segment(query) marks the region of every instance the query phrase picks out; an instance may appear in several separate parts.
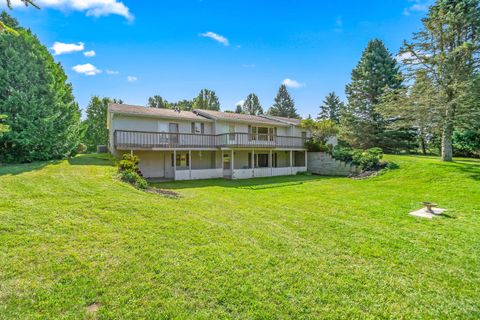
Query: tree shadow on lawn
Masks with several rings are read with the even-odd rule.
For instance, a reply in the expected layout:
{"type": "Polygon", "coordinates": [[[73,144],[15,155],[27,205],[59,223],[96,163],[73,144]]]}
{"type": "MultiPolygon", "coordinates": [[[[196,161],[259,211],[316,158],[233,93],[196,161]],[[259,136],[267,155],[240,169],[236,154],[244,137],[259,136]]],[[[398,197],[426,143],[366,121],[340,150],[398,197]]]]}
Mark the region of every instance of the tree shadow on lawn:
{"type": "Polygon", "coordinates": [[[69,159],[68,160],[68,161],[70,165],[79,166],[77,165],[86,166],[114,166],[115,164],[115,160],[111,155],[107,154],[81,154],[69,159]]]}
{"type": "Polygon", "coordinates": [[[40,170],[49,165],[54,165],[59,163],[63,160],[52,160],[50,161],[34,162],[30,163],[16,164],[7,164],[1,165],[0,163],[0,176],[11,175],[17,175],[29,172],[36,171],[40,170]]]}
{"type": "Polygon", "coordinates": [[[470,174],[470,178],[474,180],[480,181],[480,162],[479,160],[471,159],[461,159],[451,162],[443,162],[439,164],[436,164],[437,167],[443,167],[441,168],[449,167],[453,169],[456,169],[467,174],[470,174]]]}
{"type": "Polygon", "coordinates": [[[186,189],[210,187],[219,187],[232,188],[256,190],[291,186],[298,185],[311,181],[325,180],[338,178],[340,177],[318,176],[296,175],[294,176],[285,176],[267,177],[235,180],[227,179],[190,180],[186,181],[172,181],[151,183],[151,185],[158,188],[175,190],[180,189],[186,189]]]}

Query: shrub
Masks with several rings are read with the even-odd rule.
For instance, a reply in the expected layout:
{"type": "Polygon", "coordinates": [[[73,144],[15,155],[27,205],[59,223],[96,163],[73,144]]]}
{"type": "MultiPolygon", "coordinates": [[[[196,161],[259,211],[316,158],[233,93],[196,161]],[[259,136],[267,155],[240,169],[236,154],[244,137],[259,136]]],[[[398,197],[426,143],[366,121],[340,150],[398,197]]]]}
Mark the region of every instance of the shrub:
{"type": "Polygon", "coordinates": [[[87,146],[85,144],[81,143],[77,146],[77,150],[76,150],[78,154],[81,154],[86,153],[87,149],[87,146]]]}
{"type": "Polygon", "coordinates": [[[362,171],[370,170],[374,169],[380,165],[380,161],[383,157],[383,152],[381,148],[373,148],[365,150],[357,149],[353,149],[346,147],[340,146],[336,146],[333,150],[332,155],[335,159],[351,163],[355,165],[359,166],[362,171]]]}
{"type": "Polygon", "coordinates": [[[313,139],[308,139],[304,144],[304,145],[308,152],[327,152],[331,153],[332,151],[332,147],[333,146],[322,143],[317,140],[313,139]]]}
{"type": "Polygon", "coordinates": [[[140,169],[139,171],[138,164],[140,159],[136,156],[132,154],[124,154],[121,161],[118,162],[118,169],[122,181],[126,182],[131,184],[137,188],[142,189],[148,189],[148,184],[141,174],[140,169]]]}
{"type": "Polygon", "coordinates": [[[378,148],[373,148],[365,150],[354,150],[352,157],[352,163],[359,166],[363,171],[375,169],[380,163],[380,161],[383,157],[383,153],[382,149],[378,148]]]}
{"type": "Polygon", "coordinates": [[[140,189],[146,189],[148,188],[148,184],[146,180],[135,171],[131,170],[125,170],[120,172],[120,174],[122,181],[126,182],[140,189]]]}

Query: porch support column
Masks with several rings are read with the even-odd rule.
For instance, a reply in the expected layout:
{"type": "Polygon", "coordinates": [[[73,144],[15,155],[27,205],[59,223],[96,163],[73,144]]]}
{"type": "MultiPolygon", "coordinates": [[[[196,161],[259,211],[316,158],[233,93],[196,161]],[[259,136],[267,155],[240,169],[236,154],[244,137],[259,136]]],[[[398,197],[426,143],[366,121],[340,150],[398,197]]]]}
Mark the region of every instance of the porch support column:
{"type": "Polygon", "coordinates": [[[189,178],[191,181],[192,177],[191,173],[192,163],[191,150],[189,150],[189,178]]]}
{"type": "Polygon", "coordinates": [[[293,152],[291,149],[289,152],[289,161],[291,174],[293,174],[293,152]]]}
{"type": "Polygon", "coordinates": [[[255,163],[255,154],[253,149],[252,152],[252,156],[251,154],[252,160],[251,158],[252,170],[252,177],[254,177],[255,163]]]}
{"type": "Polygon", "coordinates": [[[231,153],[231,175],[233,179],[234,176],[234,151],[232,148],[231,153]]]}
{"type": "Polygon", "coordinates": [[[274,175],[273,174],[273,157],[272,150],[270,150],[269,155],[269,162],[270,172],[270,176],[274,175]]]}
{"type": "Polygon", "coordinates": [[[305,163],[304,163],[306,170],[308,166],[307,165],[308,159],[307,152],[305,149],[304,153],[305,157],[305,163]]]}
{"type": "Polygon", "coordinates": [[[173,161],[174,167],[173,165],[174,173],[174,180],[176,180],[176,150],[174,150],[173,153],[173,161]]]}

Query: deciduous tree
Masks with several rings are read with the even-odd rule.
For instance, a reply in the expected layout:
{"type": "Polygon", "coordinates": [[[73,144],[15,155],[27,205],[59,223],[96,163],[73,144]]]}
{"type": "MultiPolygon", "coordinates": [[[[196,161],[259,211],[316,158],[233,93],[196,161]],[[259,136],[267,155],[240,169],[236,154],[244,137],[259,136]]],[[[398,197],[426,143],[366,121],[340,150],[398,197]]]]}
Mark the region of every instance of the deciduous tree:
{"type": "Polygon", "coordinates": [[[428,73],[438,89],[441,100],[442,132],[441,155],[443,161],[452,161],[453,154],[452,139],[455,128],[462,125],[464,117],[461,115],[467,115],[473,111],[468,108],[469,104],[463,104],[466,93],[479,69],[480,43],[480,5],[479,0],[437,0],[429,9],[428,15],[422,21],[423,26],[420,31],[415,33],[411,42],[405,42],[402,51],[402,55],[411,72],[415,72],[420,69],[428,73]]]}

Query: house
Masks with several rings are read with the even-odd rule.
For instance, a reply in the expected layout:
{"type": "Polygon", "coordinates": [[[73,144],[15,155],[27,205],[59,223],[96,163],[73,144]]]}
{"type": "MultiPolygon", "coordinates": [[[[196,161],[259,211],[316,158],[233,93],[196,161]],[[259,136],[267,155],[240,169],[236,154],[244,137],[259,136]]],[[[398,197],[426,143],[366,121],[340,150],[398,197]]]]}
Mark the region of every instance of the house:
{"type": "Polygon", "coordinates": [[[300,120],[280,117],[248,115],[206,110],[181,111],[111,103],[108,108],[107,126],[109,130],[109,149],[114,156],[119,157],[123,154],[132,152],[140,157],[139,169],[146,178],[162,178],[178,180],[217,178],[230,178],[235,179],[287,175],[293,175],[307,170],[307,151],[303,145],[310,134],[300,127],[300,120]]]}

